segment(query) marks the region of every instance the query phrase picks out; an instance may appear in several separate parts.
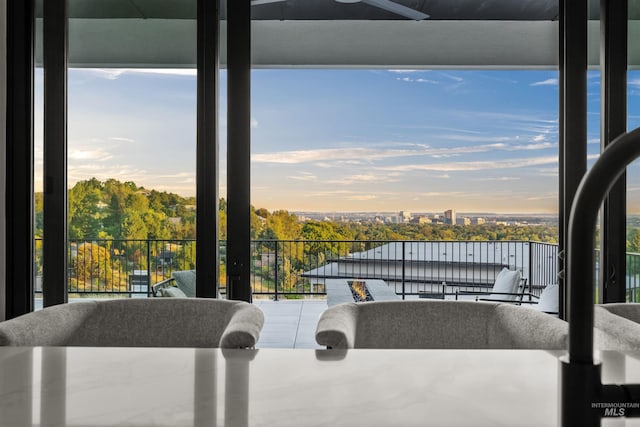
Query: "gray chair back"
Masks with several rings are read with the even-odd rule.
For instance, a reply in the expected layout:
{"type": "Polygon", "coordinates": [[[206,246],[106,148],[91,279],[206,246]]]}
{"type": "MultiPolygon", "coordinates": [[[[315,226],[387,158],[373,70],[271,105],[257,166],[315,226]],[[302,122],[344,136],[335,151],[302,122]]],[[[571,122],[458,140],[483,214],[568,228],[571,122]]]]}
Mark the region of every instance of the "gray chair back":
{"type": "Polygon", "coordinates": [[[237,348],[254,346],[258,339],[264,320],[263,312],[258,308],[245,302],[210,299],[151,298],[147,299],[130,299],[78,302],[51,307],[0,323],[0,345],[51,346],[142,347],[216,347],[237,348]]]}
{"type": "Polygon", "coordinates": [[[609,304],[597,304],[595,307],[594,317],[595,337],[596,346],[599,350],[620,351],[640,351],[640,304],[634,303],[611,303],[609,304]]]}
{"type": "Polygon", "coordinates": [[[566,322],[529,308],[490,302],[423,300],[413,301],[388,301],[342,304],[329,308],[321,316],[316,333],[316,339],[319,344],[334,348],[479,349],[502,349],[513,348],[536,349],[566,349],[568,329],[566,322]]]}

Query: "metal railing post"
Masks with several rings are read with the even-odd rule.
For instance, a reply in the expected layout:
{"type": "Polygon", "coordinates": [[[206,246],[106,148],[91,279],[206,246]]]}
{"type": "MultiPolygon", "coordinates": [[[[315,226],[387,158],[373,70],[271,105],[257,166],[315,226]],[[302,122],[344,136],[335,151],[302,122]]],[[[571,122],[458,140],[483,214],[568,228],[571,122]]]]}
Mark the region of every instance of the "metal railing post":
{"type": "Polygon", "coordinates": [[[147,280],[146,278],[147,284],[147,296],[149,296],[151,277],[151,264],[150,260],[151,252],[150,248],[151,244],[151,240],[147,238],[147,280]]]}
{"type": "Polygon", "coordinates": [[[278,252],[279,241],[275,240],[275,264],[274,285],[274,300],[278,302],[278,294],[279,268],[278,252]]]}
{"type": "Polygon", "coordinates": [[[405,241],[402,241],[402,299],[405,300],[406,289],[405,288],[405,283],[406,273],[405,269],[406,265],[405,250],[405,241]]]}
{"type": "MultiPolygon", "coordinates": [[[[534,276],[532,267],[533,265],[533,260],[534,254],[533,247],[535,243],[531,241],[528,242],[529,248],[528,273],[528,283],[530,291],[530,294],[533,292],[534,282],[534,276]]],[[[531,299],[531,294],[528,298],[531,299]]]]}

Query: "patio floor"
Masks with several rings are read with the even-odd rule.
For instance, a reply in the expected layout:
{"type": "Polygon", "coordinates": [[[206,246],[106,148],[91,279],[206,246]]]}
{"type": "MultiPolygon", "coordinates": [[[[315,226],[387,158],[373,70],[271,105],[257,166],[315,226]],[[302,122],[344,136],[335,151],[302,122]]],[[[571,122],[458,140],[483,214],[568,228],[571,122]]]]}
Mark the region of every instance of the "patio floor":
{"type": "Polygon", "coordinates": [[[327,309],[327,300],[285,300],[281,301],[259,300],[254,300],[253,304],[262,309],[265,315],[265,322],[256,348],[322,348],[315,341],[315,330],[320,314],[327,309]]]}

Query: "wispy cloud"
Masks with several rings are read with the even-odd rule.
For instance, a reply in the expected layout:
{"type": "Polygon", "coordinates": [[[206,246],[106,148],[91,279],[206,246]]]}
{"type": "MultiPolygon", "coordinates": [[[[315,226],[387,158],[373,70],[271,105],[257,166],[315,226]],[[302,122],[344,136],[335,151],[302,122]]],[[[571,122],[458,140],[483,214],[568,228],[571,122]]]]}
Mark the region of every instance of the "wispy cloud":
{"type": "Polygon", "coordinates": [[[349,168],[362,165],[370,164],[371,162],[366,160],[346,159],[335,159],[334,161],[328,162],[320,161],[314,164],[314,166],[325,169],[338,167],[343,168],[349,168]]]}
{"type": "Polygon", "coordinates": [[[69,152],[68,157],[69,159],[78,160],[104,161],[111,159],[113,157],[112,154],[106,151],[98,149],[88,150],[76,149],[69,152]]]}
{"type": "Polygon", "coordinates": [[[193,77],[197,76],[197,69],[157,69],[151,68],[129,69],[120,68],[118,69],[97,69],[86,69],[84,71],[92,74],[97,77],[109,80],[115,80],[126,74],[151,74],[171,76],[188,76],[193,77]]]}
{"type": "Polygon", "coordinates": [[[557,119],[553,119],[533,116],[530,114],[521,114],[509,112],[478,110],[466,110],[460,109],[458,110],[453,110],[446,112],[452,115],[467,117],[474,117],[497,122],[505,122],[524,123],[550,126],[557,126],[557,119]]]}
{"type": "Polygon", "coordinates": [[[425,130],[448,131],[446,132],[461,133],[474,134],[478,135],[484,133],[478,130],[472,129],[461,128],[451,127],[435,126],[431,125],[411,125],[393,124],[393,127],[397,129],[425,130]]]}
{"type": "Polygon", "coordinates": [[[364,184],[368,185],[374,183],[383,183],[396,182],[400,181],[395,174],[357,174],[345,176],[339,179],[325,181],[329,184],[346,185],[351,185],[364,184]]]}
{"type": "Polygon", "coordinates": [[[318,167],[328,168],[336,166],[335,162],[353,159],[360,161],[364,160],[371,162],[384,159],[408,157],[423,156],[435,158],[446,158],[466,154],[489,152],[493,150],[508,151],[522,151],[541,150],[554,147],[555,143],[548,142],[527,144],[509,144],[501,142],[496,143],[442,148],[435,148],[422,144],[417,144],[415,149],[384,149],[359,147],[324,149],[286,151],[256,154],[252,155],[252,162],[259,163],[297,164],[313,162],[318,167]]]}
{"type": "Polygon", "coordinates": [[[195,173],[193,172],[176,172],[178,173],[157,175],[160,178],[165,178],[178,179],[182,178],[191,181],[195,184],[195,173]]]}
{"type": "Polygon", "coordinates": [[[150,178],[147,170],[130,165],[103,165],[92,163],[94,164],[70,164],[68,168],[68,173],[69,183],[72,184],[78,181],[85,180],[95,177],[100,180],[105,180],[110,178],[121,179],[136,182],[138,185],[143,184],[150,178]]]}
{"type": "Polygon", "coordinates": [[[428,198],[441,197],[445,197],[460,196],[465,194],[466,193],[452,191],[454,192],[425,192],[417,194],[421,197],[428,198]]]}
{"type": "Polygon", "coordinates": [[[361,195],[354,195],[349,197],[350,200],[359,201],[364,201],[373,200],[378,198],[378,196],[370,194],[365,194],[361,195]]]}
{"type": "Polygon", "coordinates": [[[112,136],[112,137],[107,138],[110,140],[120,142],[134,143],[135,141],[134,139],[123,137],[112,136]]]}
{"type": "Polygon", "coordinates": [[[439,139],[452,141],[475,142],[493,142],[500,143],[509,141],[513,139],[513,137],[499,136],[485,136],[464,134],[454,133],[449,134],[442,134],[433,136],[433,139],[439,139]]]}
{"type": "Polygon", "coordinates": [[[558,84],[558,79],[556,78],[551,78],[544,80],[535,82],[530,84],[530,86],[557,86],[558,84]]]}
{"type": "Polygon", "coordinates": [[[300,173],[299,171],[299,175],[289,175],[288,178],[300,181],[315,181],[317,180],[317,176],[312,173],[308,172],[301,171],[300,173]]]}
{"type": "Polygon", "coordinates": [[[509,169],[548,164],[555,164],[559,161],[554,155],[547,157],[527,158],[490,161],[451,162],[449,163],[418,164],[394,166],[382,166],[377,169],[393,171],[399,170],[410,171],[440,171],[444,172],[459,171],[475,171],[484,170],[509,169]]]}
{"type": "Polygon", "coordinates": [[[348,190],[328,190],[326,191],[308,191],[303,194],[304,197],[313,198],[337,197],[349,200],[369,200],[380,197],[392,195],[393,193],[377,191],[375,195],[371,194],[363,194],[362,191],[348,190]]]}
{"type": "MultiPolygon", "coordinates": [[[[292,164],[312,162],[333,161],[341,159],[364,159],[373,160],[394,157],[401,157],[415,155],[415,150],[391,150],[364,148],[349,148],[319,149],[311,150],[300,150],[279,152],[256,154],[251,156],[252,162],[259,163],[271,163],[292,164]]],[[[331,163],[325,164],[318,164],[318,166],[331,166],[331,163]]]]}
{"type": "Polygon", "coordinates": [[[557,200],[558,198],[558,194],[556,193],[546,193],[542,194],[526,197],[525,200],[530,201],[537,201],[550,199],[551,200],[557,200]]]}
{"type": "Polygon", "coordinates": [[[559,172],[557,167],[555,168],[540,168],[535,171],[539,175],[537,176],[557,177],[559,176],[559,172]]]}
{"type": "Polygon", "coordinates": [[[512,181],[517,181],[521,179],[518,177],[512,177],[504,176],[502,177],[494,177],[480,178],[476,180],[479,181],[499,181],[503,182],[512,181]]]}
{"type": "Polygon", "coordinates": [[[558,145],[554,142],[545,142],[541,143],[537,143],[518,145],[513,145],[505,149],[509,151],[532,150],[542,150],[556,147],[558,145]]]}
{"type": "Polygon", "coordinates": [[[435,80],[420,78],[416,78],[404,77],[402,78],[398,77],[397,80],[405,82],[416,83],[440,84],[440,82],[435,80]]]}
{"type": "Polygon", "coordinates": [[[446,73],[439,73],[443,76],[457,82],[461,82],[465,80],[461,77],[446,73]]]}

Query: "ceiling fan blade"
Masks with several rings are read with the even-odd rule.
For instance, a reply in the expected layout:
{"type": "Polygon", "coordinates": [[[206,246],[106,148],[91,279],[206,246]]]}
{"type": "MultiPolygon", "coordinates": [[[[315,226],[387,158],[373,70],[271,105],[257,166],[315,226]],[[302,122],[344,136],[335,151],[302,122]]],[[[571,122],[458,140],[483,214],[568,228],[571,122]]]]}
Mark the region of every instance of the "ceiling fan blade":
{"type": "Polygon", "coordinates": [[[282,2],[286,2],[288,0],[252,0],[251,3],[252,6],[257,5],[269,4],[282,2]]]}
{"type": "Polygon", "coordinates": [[[394,2],[390,0],[362,0],[362,2],[388,11],[405,17],[414,20],[422,20],[430,17],[429,15],[411,8],[405,6],[394,2]]]}

